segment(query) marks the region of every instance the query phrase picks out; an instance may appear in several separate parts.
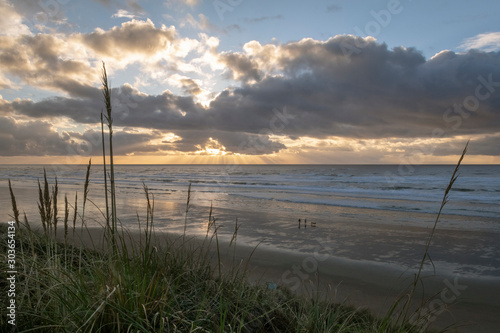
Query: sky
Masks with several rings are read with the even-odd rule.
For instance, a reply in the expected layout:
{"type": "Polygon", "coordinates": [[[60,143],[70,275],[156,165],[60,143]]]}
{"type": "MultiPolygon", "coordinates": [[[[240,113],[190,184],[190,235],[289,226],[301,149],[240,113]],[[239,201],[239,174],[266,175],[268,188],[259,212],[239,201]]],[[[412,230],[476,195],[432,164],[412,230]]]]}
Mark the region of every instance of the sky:
{"type": "Polygon", "coordinates": [[[455,164],[467,141],[472,140],[464,163],[500,165],[500,2],[491,0],[468,1],[354,0],[295,1],[275,0],[91,0],[0,0],[0,163],[86,163],[91,156],[97,164],[101,155],[101,131],[100,116],[104,106],[100,78],[105,64],[111,86],[115,162],[128,164],[213,163],[356,164],[455,164]]]}

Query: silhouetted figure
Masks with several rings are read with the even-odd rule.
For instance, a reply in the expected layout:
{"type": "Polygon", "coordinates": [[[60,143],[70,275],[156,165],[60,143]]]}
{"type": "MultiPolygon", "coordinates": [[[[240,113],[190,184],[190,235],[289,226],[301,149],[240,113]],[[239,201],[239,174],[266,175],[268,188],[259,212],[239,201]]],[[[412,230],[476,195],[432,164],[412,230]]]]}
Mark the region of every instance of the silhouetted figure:
{"type": "Polygon", "coordinates": [[[301,219],[298,219],[299,225],[298,227],[300,230],[301,226],[301,219]]]}
{"type": "Polygon", "coordinates": [[[307,226],[307,219],[304,219],[305,229],[307,226]]]}

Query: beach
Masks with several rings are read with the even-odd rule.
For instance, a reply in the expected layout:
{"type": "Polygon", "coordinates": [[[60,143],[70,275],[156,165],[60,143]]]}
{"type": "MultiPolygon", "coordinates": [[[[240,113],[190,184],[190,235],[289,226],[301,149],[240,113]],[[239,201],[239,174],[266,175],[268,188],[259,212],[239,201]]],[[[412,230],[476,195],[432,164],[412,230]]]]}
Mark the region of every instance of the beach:
{"type": "MultiPolygon", "coordinates": [[[[302,297],[351,305],[358,309],[366,308],[377,316],[384,316],[396,299],[405,293],[412,282],[412,273],[400,271],[388,265],[351,261],[336,257],[327,252],[331,250],[326,243],[319,247],[317,252],[310,254],[281,250],[265,245],[250,246],[237,241],[230,245],[227,239],[221,238],[219,242],[219,248],[223,270],[229,274],[235,271],[245,272],[246,278],[252,284],[268,286],[271,293],[274,285],[290,288],[293,292],[302,297]]],[[[420,306],[422,291],[420,287],[414,302],[414,306],[435,314],[435,319],[428,323],[428,328],[439,330],[454,324],[452,332],[495,332],[500,325],[500,319],[497,315],[500,308],[500,303],[496,295],[499,281],[491,279],[475,279],[453,276],[443,276],[427,273],[423,277],[425,287],[424,298],[431,301],[424,306],[420,306]]],[[[194,237],[155,232],[153,245],[160,251],[175,248],[187,251],[196,251],[202,248],[210,250],[212,264],[216,268],[218,263],[216,241],[210,232],[207,237],[194,237]]],[[[101,249],[106,247],[103,241],[104,230],[100,228],[78,228],[74,236],[71,229],[68,237],[70,244],[92,248],[101,249]]],[[[145,234],[138,231],[123,230],[124,238],[128,244],[138,245],[145,242],[145,234]]],[[[59,242],[65,238],[59,233],[59,242]]]]}
{"type": "MultiPolygon", "coordinates": [[[[186,235],[197,243],[207,235],[210,207],[218,229],[218,235],[226,267],[249,259],[248,279],[254,283],[280,284],[305,297],[321,297],[338,302],[344,301],[359,307],[366,307],[378,315],[383,315],[401,292],[409,286],[425,251],[425,245],[433,227],[445,184],[449,180],[448,167],[429,167],[415,172],[396,188],[385,179],[390,167],[294,166],[240,167],[236,169],[208,166],[194,167],[128,166],[117,168],[118,180],[117,207],[121,223],[137,239],[140,220],[144,229],[146,207],[142,181],[155,199],[154,223],[159,245],[166,234],[175,239],[183,234],[188,186],[191,182],[191,201],[187,214],[186,235]],[[227,247],[233,237],[237,229],[236,249],[227,247]]],[[[497,168],[465,167],[457,186],[460,190],[453,192],[449,205],[439,221],[429,251],[433,265],[427,260],[422,273],[425,289],[425,297],[436,296],[426,309],[440,315],[430,323],[431,327],[442,328],[450,324],[465,324],[457,332],[494,332],[500,325],[497,315],[500,304],[495,296],[500,289],[500,273],[498,236],[500,231],[495,202],[499,196],[495,186],[497,168]],[[484,180],[477,178],[482,171],[484,180]]],[[[9,174],[20,211],[26,211],[30,223],[37,224],[37,178],[44,177],[40,167],[31,166],[17,169],[9,174]]],[[[86,205],[85,222],[94,238],[102,234],[103,214],[97,207],[104,207],[100,166],[94,166],[89,195],[92,202],[86,205]]],[[[69,202],[73,202],[75,193],[82,199],[82,185],[85,167],[72,166],[58,171],[47,169],[50,184],[57,175],[60,188],[59,206],[63,202],[62,195],[67,194],[69,202]]],[[[10,199],[7,187],[3,185],[0,191],[3,219],[9,220],[10,199]]],[[[4,166],[4,181],[8,169],[4,166]]],[[[81,221],[75,225],[79,231],[81,221]]]]}

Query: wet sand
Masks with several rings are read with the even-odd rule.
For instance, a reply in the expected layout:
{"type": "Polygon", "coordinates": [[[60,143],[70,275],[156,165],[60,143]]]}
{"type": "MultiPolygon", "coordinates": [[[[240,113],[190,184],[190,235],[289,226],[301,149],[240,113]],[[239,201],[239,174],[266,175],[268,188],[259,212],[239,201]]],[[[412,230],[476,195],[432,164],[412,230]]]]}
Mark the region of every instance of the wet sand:
{"type": "MultiPolygon", "coordinates": [[[[326,246],[311,254],[276,249],[268,245],[249,246],[236,241],[236,251],[233,244],[230,248],[228,239],[223,237],[219,239],[222,266],[226,272],[235,267],[246,271],[248,280],[252,283],[267,285],[272,289],[274,284],[286,287],[304,297],[325,299],[336,302],[344,302],[359,308],[369,308],[375,315],[382,316],[407,287],[412,283],[412,273],[399,271],[392,266],[378,263],[348,260],[330,255],[326,246]]],[[[428,304],[422,308],[438,316],[429,322],[429,328],[441,329],[452,324],[457,326],[451,332],[497,332],[500,328],[500,301],[497,296],[500,289],[497,279],[482,279],[451,276],[435,276],[426,272],[424,279],[426,297],[438,295],[428,304]]],[[[91,228],[76,234],[75,243],[102,248],[103,229],[99,228],[91,228]]],[[[155,232],[155,245],[161,248],[172,247],[181,247],[183,243],[182,235],[155,232]]],[[[210,249],[214,266],[217,263],[215,241],[209,242],[209,238],[204,242],[203,238],[186,236],[184,246],[199,249],[201,245],[210,243],[210,249]]],[[[126,237],[127,241],[137,244],[145,238],[137,231],[128,231],[126,237]]],[[[417,289],[415,306],[421,299],[421,289],[417,289]]]]}

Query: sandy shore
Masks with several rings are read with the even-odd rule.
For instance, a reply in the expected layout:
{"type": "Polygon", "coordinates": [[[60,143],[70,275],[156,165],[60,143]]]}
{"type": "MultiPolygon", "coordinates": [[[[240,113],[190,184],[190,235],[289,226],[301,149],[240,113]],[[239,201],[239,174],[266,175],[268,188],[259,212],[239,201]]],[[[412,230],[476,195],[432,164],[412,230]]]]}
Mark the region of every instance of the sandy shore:
{"type": "MultiPolygon", "coordinates": [[[[227,239],[219,239],[219,249],[225,271],[237,266],[246,270],[248,279],[251,283],[266,284],[272,289],[275,284],[287,287],[305,297],[317,297],[337,302],[345,302],[360,308],[367,308],[377,315],[383,315],[398,296],[412,281],[411,274],[403,274],[391,267],[376,263],[354,261],[338,258],[329,254],[327,248],[320,248],[313,254],[309,254],[280,250],[267,245],[251,246],[239,244],[230,248],[227,239]]],[[[497,297],[500,287],[496,281],[452,277],[429,276],[425,278],[425,295],[437,295],[432,302],[422,308],[438,315],[436,319],[431,321],[429,327],[440,329],[452,324],[461,325],[452,332],[497,332],[500,328],[500,301],[497,297]]],[[[74,244],[103,248],[103,230],[99,228],[91,228],[76,233],[74,244]]],[[[155,237],[155,246],[162,249],[168,246],[181,247],[183,236],[156,232],[155,237]]],[[[127,241],[137,244],[145,238],[137,231],[130,231],[125,234],[127,241]]],[[[186,236],[186,246],[197,249],[202,245],[203,239],[186,236]]],[[[215,240],[211,241],[210,251],[216,264],[215,240]]]]}

